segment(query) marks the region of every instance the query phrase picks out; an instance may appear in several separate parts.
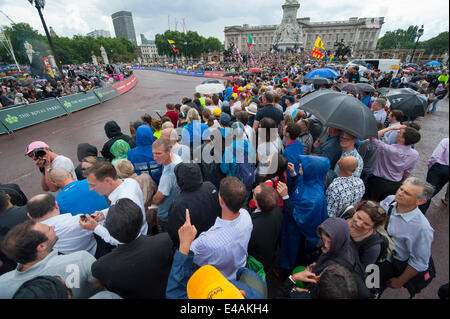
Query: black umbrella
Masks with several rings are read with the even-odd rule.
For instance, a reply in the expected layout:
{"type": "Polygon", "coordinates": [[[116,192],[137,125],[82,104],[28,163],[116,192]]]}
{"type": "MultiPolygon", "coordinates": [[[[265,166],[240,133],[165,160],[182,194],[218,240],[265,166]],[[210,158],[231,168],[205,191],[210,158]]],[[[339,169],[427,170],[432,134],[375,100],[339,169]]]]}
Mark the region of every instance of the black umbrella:
{"type": "Polygon", "coordinates": [[[362,89],[362,91],[370,93],[372,93],[376,92],[376,89],[374,87],[367,83],[356,83],[355,85],[362,89]]]}
{"type": "Polygon", "coordinates": [[[378,135],[376,120],[369,108],[359,100],[344,93],[326,89],[313,92],[305,96],[299,100],[299,108],[312,113],[324,125],[336,128],[346,132],[361,139],[365,139],[369,137],[377,137],[378,135]]]}
{"type": "Polygon", "coordinates": [[[219,80],[215,79],[208,79],[204,81],[200,84],[213,83],[221,84],[223,83],[219,80]]]}
{"type": "Polygon", "coordinates": [[[420,97],[418,93],[412,89],[408,88],[403,88],[401,89],[390,89],[386,92],[381,94],[388,99],[391,104],[391,109],[400,109],[410,120],[414,120],[417,116],[425,116],[426,111],[427,107],[427,101],[420,97]]]}
{"type": "Polygon", "coordinates": [[[255,74],[251,72],[244,72],[243,75],[247,76],[251,76],[255,74]]]}
{"type": "Polygon", "coordinates": [[[369,81],[369,79],[362,77],[361,79],[360,77],[360,82],[363,83],[368,83],[369,81]]]}
{"type": "Polygon", "coordinates": [[[438,77],[443,73],[438,71],[432,71],[434,72],[429,72],[427,73],[427,77],[430,76],[438,77]]]}
{"type": "Polygon", "coordinates": [[[353,94],[355,97],[359,95],[359,96],[363,94],[364,91],[358,86],[356,84],[350,83],[338,83],[336,86],[340,89],[341,93],[342,91],[353,94]]]}
{"type": "Polygon", "coordinates": [[[411,78],[411,82],[414,82],[419,81],[425,79],[426,79],[426,77],[421,75],[416,75],[418,76],[414,76],[411,78]]]}
{"type": "Polygon", "coordinates": [[[403,68],[406,68],[411,67],[417,70],[418,69],[420,68],[419,65],[418,65],[414,63],[408,63],[404,65],[403,68]]]}
{"type": "Polygon", "coordinates": [[[405,85],[412,89],[416,91],[420,88],[420,85],[414,82],[406,82],[405,85]]]}
{"type": "Polygon", "coordinates": [[[229,72],[227,73],[226,73],[222,76],[231,76],[238,75],[238,73],[236,72],[229,72]]]}
{"type": "Polygon", "coordinates": [[[332,84],[332,81],[326,78],[322,77],[311,77],[313,78],[309,78],[305,79],[305,81],[313,84],[323,85],[323,84],[327,85],[332,84]]]}
{"type": "Polygon", "coordinates": [[[384,87],[380,88],[376,91],[379,92],[380,95],[384,95],[388,93],[390,90],[390,88],[384,87]]]}

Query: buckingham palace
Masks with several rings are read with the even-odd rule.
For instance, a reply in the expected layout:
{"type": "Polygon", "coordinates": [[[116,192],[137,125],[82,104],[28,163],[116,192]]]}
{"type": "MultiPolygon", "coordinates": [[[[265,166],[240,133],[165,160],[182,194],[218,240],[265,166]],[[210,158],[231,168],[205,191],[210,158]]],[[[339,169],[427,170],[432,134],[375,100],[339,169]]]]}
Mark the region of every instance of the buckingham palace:
{"type": "MultiPolygon", "coordinates": [[[[319,35],[322,39],[325,49],[334,51],[334,43],[343,39],[346,44],[351,44],[355,54],[359,51],[364,51],[375,50],[382,26],[384,22],[384,17],[363,18],[353,17],[346,21],[311,22],[309,17],[304,18],[297,18],[296,20],[302,31],[302,36],[303,42],[300,47],[306,50],[312,50],[314,43],[319,35]]],[[[228,48],[231,42],[237,45],[239,51],[244,53],[248,50],[246,45],[249,33],[255,44],[252,49],[253,53],[263,53],[271,50],[274,43],[275,32],[278,25],[249,26],[247,23],[241,26],[226,26],[224,30],[225,36],[225,48],[228,48]]]]}

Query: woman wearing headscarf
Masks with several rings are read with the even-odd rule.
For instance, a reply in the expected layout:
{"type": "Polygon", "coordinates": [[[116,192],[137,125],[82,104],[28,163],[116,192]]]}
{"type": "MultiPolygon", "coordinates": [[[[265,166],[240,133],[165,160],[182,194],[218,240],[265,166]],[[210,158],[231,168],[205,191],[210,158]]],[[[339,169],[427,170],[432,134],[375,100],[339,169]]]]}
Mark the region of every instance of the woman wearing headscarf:
{"type": "Polygon", "coordinates": [[[318,259],[317,262],[309,266],[313,274],[320,276],[323,270],[332,265],[338,264],[346,268],[351,272],[355,280],[357,287],[359,299],[368,299],[372,297],[365,283],[365,270],[359,259],[358,253],[352,242],[350,234],[350,229],[347,222],[343,219],[335,217],[332,217],[325,220],[317,229],[317,234],[320,238],[320,242],[321,254],[318,259]]]}
{"type": "Polygon", "coordinates": [[[300,155],[300,173],[289,186],[289,199],[285,200],[283,212],[283,224],[281,234],[281,259],[280,266],[285,269],[292,270],[295,266],[297,255],[302,241],[306,239],[306,253],[315,250],[318,242],[317,227],[328,217],[327,212],[327,205],[325,195],[325,179],[330,166],[328,158],[315,156],[300,155]]]}

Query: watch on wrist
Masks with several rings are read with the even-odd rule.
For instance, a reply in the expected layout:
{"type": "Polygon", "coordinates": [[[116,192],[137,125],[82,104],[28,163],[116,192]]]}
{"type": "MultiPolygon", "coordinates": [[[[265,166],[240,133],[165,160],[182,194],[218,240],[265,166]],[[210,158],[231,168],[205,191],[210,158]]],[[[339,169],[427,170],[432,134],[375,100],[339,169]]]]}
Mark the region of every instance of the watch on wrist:
{"type": "Polygon", "coordinates": [[[45,171],[49,173],[50,172],[52,171],[52,168],[47,168],[45,171]]]}

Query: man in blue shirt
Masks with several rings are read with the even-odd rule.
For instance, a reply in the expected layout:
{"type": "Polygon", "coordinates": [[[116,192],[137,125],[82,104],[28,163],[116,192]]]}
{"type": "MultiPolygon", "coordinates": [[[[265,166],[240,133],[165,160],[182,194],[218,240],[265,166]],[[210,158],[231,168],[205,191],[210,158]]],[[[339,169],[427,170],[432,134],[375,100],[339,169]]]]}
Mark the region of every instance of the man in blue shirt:
{"type": "Polygon", "coordinates": [[[428,199],[432,197],[434,191],[434,187],[428,183],[416,177],[410,176],[403,183],[397,191],[395,195],[390,195],[379,204],[388,212],[387,222],[385,227],[395,245],[395,252],[384,262],[380,266],[380,295],[388,287],[395,289],[403,287],[407,288],[412,297],[423,287],[416,287],[417,283],[422,281],[422,284],[431,280],[433,275],[430,271],[431,261],[431,247],[433,240],[434,231],[429,222],[420,210],[419,206],[427,202],[428,199]]]}
{"type": "Polygon", "coordinates": [[[328,132],[329,136],[325,142],[321,143],[321,139],[317,139],[314,143],[312,153],[322,157],[326,157],[329,159],[331,168],[334,168],[340,157],[342,153],[342,149],[340,145],[340,138],[342,131],[335,128],[329,127],[328,132]]]}
{"type": "Polygon", "coordinates": [[[50,178],[52,182],[61,192],[55,197],[58,204],[61,214],[69,213],[73,215],[82,214],[91,214],[109,207],[108,203],[105,197],[98,194],[97,192],[89,190],[89,185],[86,179],[81,181],[75,181],[72,176],[72,174],[63,168],[54,168],[50,173],[50,178]]]}

